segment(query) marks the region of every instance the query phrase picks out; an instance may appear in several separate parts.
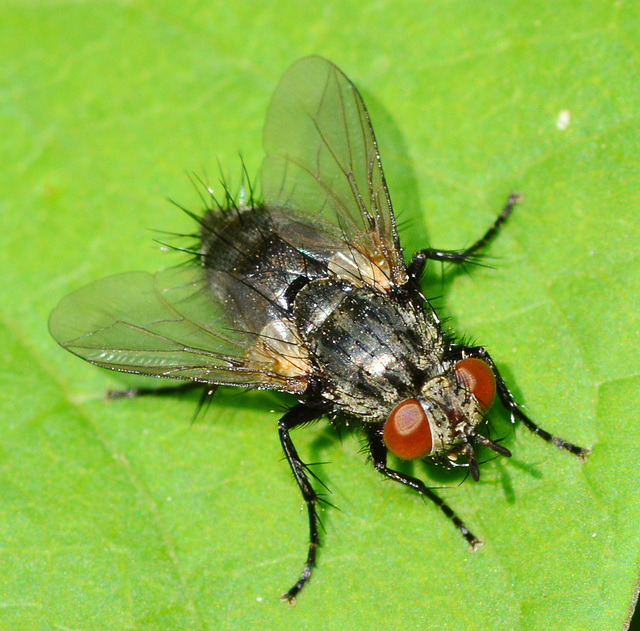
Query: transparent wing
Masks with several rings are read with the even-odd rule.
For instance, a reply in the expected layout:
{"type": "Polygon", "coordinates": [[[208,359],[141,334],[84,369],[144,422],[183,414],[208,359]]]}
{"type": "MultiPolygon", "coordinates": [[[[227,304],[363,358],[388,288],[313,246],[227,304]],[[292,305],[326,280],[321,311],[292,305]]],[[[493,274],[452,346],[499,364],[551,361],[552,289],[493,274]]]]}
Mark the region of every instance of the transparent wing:
{"type": "Polygon", "coordinates": [[[202,278],[202,269],[194,266],[167,270],[154,275],[143,272],[133,272],[104,278],[78,290],[62,300],[50,315],[49,328],[54,339],[63,347],[78,356],[101,367],[138,374],[221,384],[240,385],[299,393],[307,386],[301,370],[294,376],[278,371],[278,363],[261,346],[260,336],[243,328],[241,315],[235,313],[232,320],[212,295],[202,278]]]}
{"type": "Polygon", "coordinates": [[[307,217],[312,224],[333,226],[341,237],[363,255],[376,262],[384,262],[383,268],[394,283],[401,284],[406,281],[406,269],[397,235],[394,217],[369,116],[362,99],[354,85],[335,65],[320,57],[308,57],[297,62],[288,69],[275,90],[268,110],[264,133],[264,146],[267,155],[263,163],[261,177],[262,190],[267,206],[291,210],[300,217],[307,217]]]}

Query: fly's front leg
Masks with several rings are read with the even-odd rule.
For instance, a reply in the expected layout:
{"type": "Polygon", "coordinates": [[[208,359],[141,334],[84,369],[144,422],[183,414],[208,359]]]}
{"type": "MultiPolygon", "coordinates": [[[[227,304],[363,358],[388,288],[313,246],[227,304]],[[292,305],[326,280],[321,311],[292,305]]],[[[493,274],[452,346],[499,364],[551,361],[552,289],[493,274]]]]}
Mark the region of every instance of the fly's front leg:
{"type": "Polygon", "coordinates": [[[290,430],[299,425],[315,420],[324,414],[323,410],[314,409],[303,404],[299,404],[292,408],[280,419],[278,424],[281,443],[285,454],[307,507],[309,526],[309,533],[310,543],[307,558],[302,573],[297,581],[280,599],[294,605],[296,596],[309,580],[316,561],[316,556],[319,545],[318,518],[316,511],[316,506],[318,499],[317,494],[310,483],[305,471],[305,465],[300,458],[290,436],[290,430]]]}
{"type": "Polygon", "coordinates": [[[551,434],[539,426],[528,417],[521,409],[503,380],[494,362],[487,351],[482,347],[461,347],[458,349],[460,358],[473,357],[483,360],[491,369],[496,379],[496,387],[497,393],[503,406],[510,414],[512,423],[517,419],[523,423],[528,429],[546,441],[551,443],[576,455],[581,458],[585,458],[590,452],[590,450],[579,446],[551,434]]]}
{"type": "Polygon", "coordinates": [[[464,523],[446,503],[420,480],[387,467],[387,449],[383,441],[381,428],[370,428],[368,432],[368,436],[370,453],[375,469],[390,479],[410,487],[421,495],[427,498],[440,508],[466,540],[473,550],[482,545],[481,541],[469,530],[464,523]]]}
{"type": "Polygon", "coordinates": [[[511,213],[517,203],[521,200],[521,196],[516,193],[511,193],[504,207],[490,228],[479,240],[469,247],[463,250],[450,250],[426,249],[414,253],[408,266],[409,275],[413,278],[418,278],[422,271],[427,260],[445,261],[461,263],[468,261],[483,248],[488,244],[491,239],[495,236],[511,213]]]}

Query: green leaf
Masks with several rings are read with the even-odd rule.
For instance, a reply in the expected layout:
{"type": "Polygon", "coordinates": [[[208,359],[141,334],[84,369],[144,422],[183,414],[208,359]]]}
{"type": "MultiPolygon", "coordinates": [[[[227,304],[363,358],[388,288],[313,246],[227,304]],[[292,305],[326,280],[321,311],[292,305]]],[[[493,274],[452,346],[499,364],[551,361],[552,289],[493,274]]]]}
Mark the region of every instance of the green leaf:
{"type": "Polygon", "coordinates": [[[629,617],[639,573],[637,464],[640,447],[640,382],[632,358],[640,345],[639,170],[639,10],[636,3],[465,2],[413,3],[403,0],[393,3],[234,3],[4,3],[0,9],[0,191],[0,305],[2,404],[0,411],[0,627],[16,629],[426,629],[622,629],[629,617]],[[191,424],[197,395],[105,401],[104,392],[122,381],[63,352],[47,334],[47,315],[63,295],[99,277],[132,269],[153,270],[175,264],[177,255],[158,251],[153,229],[189,233],[191,222],[163,198],[199,208],[184,170],[216,179],[218,159],[235,182],[240,177],[239,149],[253,174],[261,162],[261,130],[270,93],[290,62],[314,52],[334,60],[358,85],[370,109],[406,249],[465,246],[483,233],[512,189],[526,197],[490,250],[490,267],[441,277],[435,265],[424,289],[455,329],[487,346],[520,400],[540,426],[594,450],[583,463],[494,414],[494,424],[515,456],[486,462],[478,484],[421,464],[412,470],[432,483],[486,544],[473,554],[439,510],[393,484],[383,484],[364,460],[356,434],[340,440],[320,424],[293,436],[307,461],[330,463],[316,469],[334,493],[322,517],[327,529],[315,578],[292,610],[277,599],[299,574],[306,551],[306,516],[277,439],[276,422],[286,399],[263,393],[221,392],[202,421],[191,424]]]}

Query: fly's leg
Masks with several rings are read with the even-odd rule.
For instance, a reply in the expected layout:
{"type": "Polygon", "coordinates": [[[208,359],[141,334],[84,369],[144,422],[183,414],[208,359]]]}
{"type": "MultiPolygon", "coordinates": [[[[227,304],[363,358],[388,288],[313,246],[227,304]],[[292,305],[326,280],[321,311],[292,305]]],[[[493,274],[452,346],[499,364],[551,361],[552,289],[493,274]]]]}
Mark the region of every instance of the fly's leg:
{"type": "Polygon", "coordinates": [[[387,449],[383,442],[381,429],[373,428],[368,431],[368,436],[370,453],[375,469],[390,479],[410,487],[421,495],[427,498],[440,508],[445,515],[462,535],[473,551],[483,543],[468,529],[464,523],[446,503],[420,480],[389,468],[387,464],[387,449]]]}
{"type": "Polygon", "coordinates": [[[461,347],[455,350],[457,350],[461,359],[468,357],[474,357],[483,360],[491,369],[495,377],[497,393],[504,408],[510,413],[512,424],[516,419],[522,422],[530,431],[539,436],[544,440],[553,444],[576,455],[581,458],[585,458],[590,453],[589,449],[580,447],[561,438],[554,436],[539,426],[528,417],[521,409],[503,380],[494,362],[487,351],[482,347],[461,347]]]}
{"type": "Polygon", "coordinates": [[[290,430],[299,425],[315,420],[324,414],[323,410],[314,409],[303,404],[299,404],[292,408],[280,419],[278,424],[281,443],[285,454],[307,507],[309,526],[309,536],[310,540],[307,558],[302,572],[298,580],[280,599],[294,605],[296,597],[309,580],[313,569],[316,563],[316,556],[319,543],[318,518],[316,508],[318,497],[316,492],[310,483],[305,471],[305,466],[299,456],[290,436],[290,430]]]}
{"type": "MultiPolygon", "coordinates": [[[[155,388],[128,388],[120,390],[108,390],[107,395],[108,399],[131,398],[142,396],[155,395],[171,395],[184,392],[203,387],[203,383],[193,382],[185,382],[174,385],[155,388]]],[[[204,384],[206,388],[205,391],[205,396],[210,396],[214,394],[217,384],[204,384]]]]}
{"type": "Polygon", "coordinates": [[[409,275],[414,278],[419,277],[427,260],[445,261],[461,263],[468,261],[490,242],[503,225],[515,206],[521,199],[520,195],[515,193],[511,193],[504,207],[492,225],[482,237],[471,246],[463,250],[450,250],[426,249],[418,251],[413,255],[408,266],[409,275]]]}
{"type": "Polygon", "coordinates": [[[206,411],[218,386],[217,384],[204,384],[196,382],[186,382],[175,385],[155,389],[151,388],[135,388],[120,390],[109,390],[107,393],[107,398],[112,399],[141,397],[150,395],[157,396],[169,396],[189,391],[198,388],[204,387],[201,393],[199,401],[191,421],[194,423],[202,411],[206,411]]]}

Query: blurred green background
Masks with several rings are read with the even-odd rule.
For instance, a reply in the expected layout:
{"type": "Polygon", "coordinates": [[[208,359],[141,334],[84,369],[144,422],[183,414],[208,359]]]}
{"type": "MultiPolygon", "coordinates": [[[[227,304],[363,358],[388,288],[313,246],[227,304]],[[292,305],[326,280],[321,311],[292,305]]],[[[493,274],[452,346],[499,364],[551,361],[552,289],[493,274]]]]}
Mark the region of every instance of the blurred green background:
{"type": "Polygon", "coordinates": [[[640,382],[632,360],[640,343],[639,92],[640,7],[634,2],[448,1],[235,3],[165,2],[3,2],[0,6],[0,354],[0,629],[622,629],[631,615],[640,562],[637,472],[640,447],[640,382]],[[544,428],[594,449],[585,464],[541,441],[520,426],[512,431],[497,411],[493,417],[515,457],[487,462],[477,484],[420,464],[413,469],[439,491],[486,543],[474,554],[437,510],[396,485],[385,483],[366,464],[357,435],[338,439],[321,424],[294,434],[304,459],[331,463],[318,469],[339,508],[322,512],[327,531],[315,577],[293,610],[277,600],[300,572],[307,537],[305,513],[278,442],[275,423],[287,400],[267,393],[220,392],[203,420],[190,424],[198,396],[154,397],[106,402],[104,392],[122,381],[63,352],[48,336],[47,315],[64,294],[104,275],[134,269],[153,270],[177,263],[176,255],[159,251],[152,230],[190,231],[189,219],[165,200],[168,196],[195,210],[200,204],[185,171],[217,177],[218,165],[238,183],[241,151],[251,174],[257,174],[262,157],[261,132],[269,97],[283,71],[306,54],[322,54],[338,64],[359,87],[370,110],[405,247],[469,245],[488,226],[512,189],[526,197],[490,251],[490,267],[444,277],[435,265],[425,287],[454,328],[487,346],[528,411],[544,428]]]}

